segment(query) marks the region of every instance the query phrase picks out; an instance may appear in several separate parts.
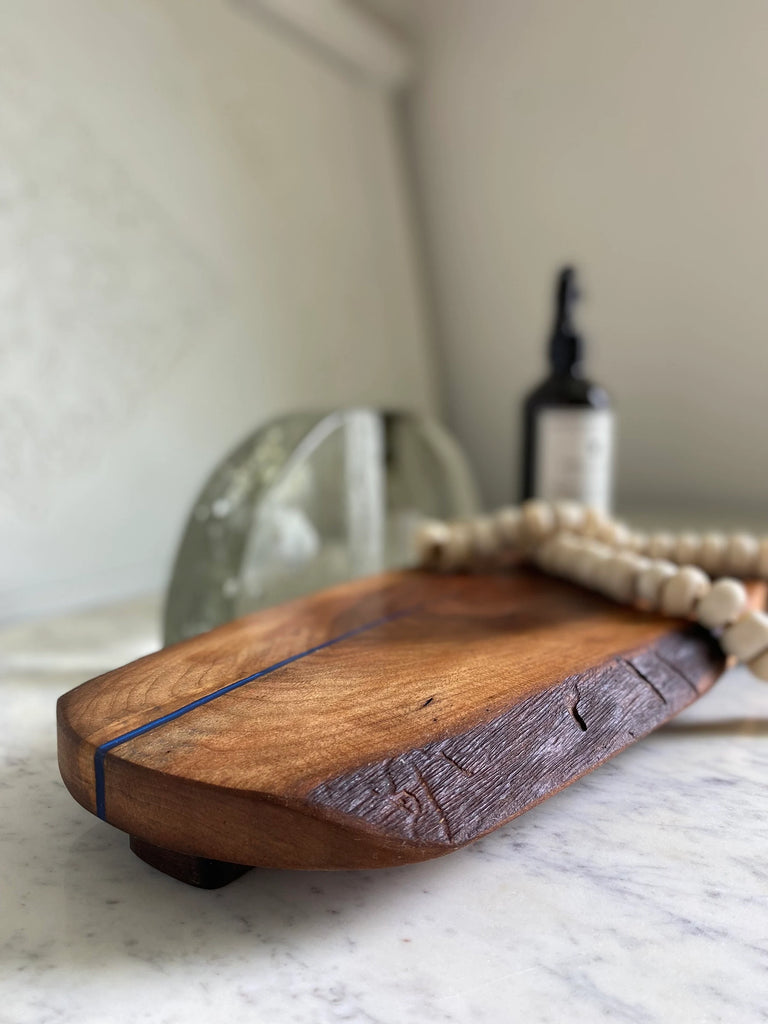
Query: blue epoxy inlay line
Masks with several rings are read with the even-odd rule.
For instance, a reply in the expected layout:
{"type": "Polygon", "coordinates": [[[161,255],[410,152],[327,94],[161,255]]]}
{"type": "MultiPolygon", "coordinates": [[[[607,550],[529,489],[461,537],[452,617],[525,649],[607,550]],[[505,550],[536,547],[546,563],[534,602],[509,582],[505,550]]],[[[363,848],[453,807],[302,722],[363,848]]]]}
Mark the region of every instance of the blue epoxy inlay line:
{"type": "Polygon", "coordinates": [[[313,647],[284,659],[246,677],[226,685],[175,710],[120,735],[100,745],[96,750],[94,756],[95,789],[96,797],[96,812],[99,818],[106,820],[105,777],[104,766],[106,754],[118,746],[179,718],[187,713],[245,685],[329,647],[408,615],[416,609],[410,608],[378,619],[350,630],[313,647]]]}

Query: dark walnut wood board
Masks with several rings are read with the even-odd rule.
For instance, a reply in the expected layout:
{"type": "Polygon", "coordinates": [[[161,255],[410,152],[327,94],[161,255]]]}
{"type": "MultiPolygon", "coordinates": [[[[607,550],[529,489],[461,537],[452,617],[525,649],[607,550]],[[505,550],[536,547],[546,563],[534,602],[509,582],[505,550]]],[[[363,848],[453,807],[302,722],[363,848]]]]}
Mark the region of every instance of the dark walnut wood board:
{"type": "Polygon", "coordinates": [[[64,781],[77,802],[131,836],[134,852],[168,873],[203,887],[221,884],[250,866],[308,869],[372,868],[416,862],[449,853],[493,830],[571,782],[672,717],[711,686],[725,666],[718,644],[699,627],[634,611],[533,571],[516,570],[502,574],[448,576],[414,571],[391,573],[347,584],[236,621],[91,680],[60,698],[58,709],[59,764],[64,781]]]}

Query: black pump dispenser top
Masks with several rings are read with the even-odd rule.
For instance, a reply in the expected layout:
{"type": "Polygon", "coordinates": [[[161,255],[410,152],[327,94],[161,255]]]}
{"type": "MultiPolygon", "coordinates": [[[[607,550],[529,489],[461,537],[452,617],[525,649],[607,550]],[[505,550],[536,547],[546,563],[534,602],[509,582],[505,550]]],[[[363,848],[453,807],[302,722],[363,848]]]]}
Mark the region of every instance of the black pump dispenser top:
{"type": "Polygon", "coordinates": [[[558,276],[555,291],[555,317],[549,345],[549,360],[553,372],[560,375],[579,372],[583,356],[583,340],[574,327],[572,316],[573,308],[580,295],[577,283],[575,267],[567,266],[562,268],[558,276]]]}

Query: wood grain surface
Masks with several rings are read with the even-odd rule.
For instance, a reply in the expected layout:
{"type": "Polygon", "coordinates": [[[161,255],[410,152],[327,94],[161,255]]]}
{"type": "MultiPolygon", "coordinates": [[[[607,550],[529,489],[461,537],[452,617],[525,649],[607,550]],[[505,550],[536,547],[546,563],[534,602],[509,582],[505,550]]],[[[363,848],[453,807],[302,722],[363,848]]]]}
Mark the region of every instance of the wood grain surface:
{"type": "Polygon", "coordinates": [[[98,677],[60,698],[58,712],[60,769],[68,789],[83,806],[135,837],[136,846],[238,864],[293,868],[354,868],[402,864],[445,854],[487,833],[556,791],[676,714],[713,683],[725,664],[717,644],[701,628],[625,609],[586,591],[530,570],[502,574],[446,576],[419,572],[392,573],[347,584],[242,619],[98,677]]]}

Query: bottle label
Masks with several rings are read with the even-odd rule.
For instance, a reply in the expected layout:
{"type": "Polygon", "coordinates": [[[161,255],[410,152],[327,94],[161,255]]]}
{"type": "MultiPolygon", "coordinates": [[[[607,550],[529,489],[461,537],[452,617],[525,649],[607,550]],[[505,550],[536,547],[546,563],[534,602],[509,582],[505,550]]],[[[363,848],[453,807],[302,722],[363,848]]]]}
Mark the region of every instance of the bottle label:
{"type": "Polygon", "coordinates": [[[536,497],[548,500],[575,500],[605,512],[611,511],[613,479],[613,414],[611,410],[561,408],[545,409],[539,411],[536,420],[536,462],[534,478],[534,492],[536,497]]]}

